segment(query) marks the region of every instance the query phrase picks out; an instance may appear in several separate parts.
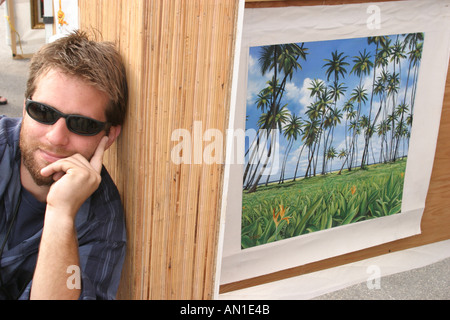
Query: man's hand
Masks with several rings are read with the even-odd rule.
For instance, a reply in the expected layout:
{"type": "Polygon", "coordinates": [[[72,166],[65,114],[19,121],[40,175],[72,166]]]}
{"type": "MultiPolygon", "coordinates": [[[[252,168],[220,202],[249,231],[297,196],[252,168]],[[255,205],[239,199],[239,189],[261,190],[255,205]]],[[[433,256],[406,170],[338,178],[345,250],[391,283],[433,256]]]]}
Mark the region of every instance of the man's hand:
{"type": "Polygon", "coordinates": [[[69,288],[67,284],[68,275],[66,270],[70,266],[80,266],[75,220],[76,213],[84,202],[98,187],[101,181],[100,173],[102,166],[102,161],[108,137],[104,137],[99,144],[90,162],[79,154],[57,161],[42,169],[41,174],[45,176],[53,176],[55,181],[50,188],[47,198],[47,205],[39,252],[30,295],[30,299],[79,299],[81,288],[69,288]]]}
{"type": "Polygon", "coordinates": [[[102,166],[103,156],[108,139],[106,135],[100,142],[93,156],[90,161],[86,160],[81,154],[76,154],[70,157],[56,161],[41,170],[43,176],[52,176],[55,181],[52,185],[47,196],[47,205],[56,208],[64,208],[75,214],[84,202],[98,187],[101,181],[100,173],[102,166]]]}

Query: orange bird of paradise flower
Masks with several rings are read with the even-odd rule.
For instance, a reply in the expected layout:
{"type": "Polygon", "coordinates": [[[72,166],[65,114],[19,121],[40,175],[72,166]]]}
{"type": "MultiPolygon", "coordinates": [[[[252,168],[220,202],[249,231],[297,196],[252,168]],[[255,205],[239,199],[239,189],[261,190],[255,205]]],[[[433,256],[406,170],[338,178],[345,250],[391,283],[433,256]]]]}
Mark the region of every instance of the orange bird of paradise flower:
{"type": "Polygon", "coordinates": [[[279,205],[280,209],[280,210],[276,215],[275,212],[275,207],[273,210],[273,220],[276,226],[277,228],[283,219],[284,220],[289,224],[289,219],[291,219],[291,217],[284,217],[286,210],[286,209],[283,205],[279,205]]]}

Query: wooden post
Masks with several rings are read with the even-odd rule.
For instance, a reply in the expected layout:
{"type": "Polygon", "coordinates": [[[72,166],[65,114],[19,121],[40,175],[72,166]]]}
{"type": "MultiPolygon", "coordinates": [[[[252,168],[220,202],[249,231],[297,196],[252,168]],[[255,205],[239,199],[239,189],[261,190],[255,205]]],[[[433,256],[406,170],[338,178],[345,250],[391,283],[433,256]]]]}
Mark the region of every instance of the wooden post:
{"type": "Polygon", "coordinates": [[[128,234],[128,248],[118,299],[211,299],[213,294],[221,195],[223,162],[216,164],[205,163],[201,155],[191,153],[191,163],[176,164],[171,158],[172,149],[181,141],[172,141],[172,134],[181,128],[190,133],[193,148],[202,152],[206,144],[200,140],[207,129],[217,129],[225,135],[228,118],[238,0],[148,0],[79,0],[81,29],[99,31],[102,39],[116,42],[126,64],[130,91],[129,109],[121,137],[105,156],[106,165],[117,184],[124,203],[128,234]]]}

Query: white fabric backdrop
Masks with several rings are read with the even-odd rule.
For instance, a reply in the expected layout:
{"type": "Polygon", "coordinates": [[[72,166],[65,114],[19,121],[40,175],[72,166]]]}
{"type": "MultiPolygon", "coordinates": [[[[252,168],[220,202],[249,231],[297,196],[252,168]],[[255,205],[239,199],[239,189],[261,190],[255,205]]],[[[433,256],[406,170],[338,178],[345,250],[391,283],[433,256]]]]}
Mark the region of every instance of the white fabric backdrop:
{"type": "MultiPolygon", "coordinates": [[[[252,9],[245,9],[243,21],[242,46],[236,51],[240,53],[239,67],[237,71],[237,88],[236,101],[232,104],[230,129],[245,129],[248,47],[273,44],[343,39],[382,35],[419,32],[425,32],[425,38],[416,98],[414,121],[412,128],[401,213],[395,215],[342,226],[252,248],[241,250],[241,235],[242,181],[243,165],[233,164],[227,158],[225,174],[225,185],[223,197],[221,242],[223,246],[219,251],[219,266],[221,266],[220,285],[270,273],[359,250],[414,235],[420,233],[420,223],[426,199],[433,163],[439,126],[449,58],[450,21],[449,0],[432,1],[406,1],[382,3],[376,3],[376,7],[369,8],[369,4],[252,9]],[[374,20],[373,9],[379,10],[379,20],[374,20]]],[[[227,156],[237,152],[234,144],[227,149],[227,156]]]]}

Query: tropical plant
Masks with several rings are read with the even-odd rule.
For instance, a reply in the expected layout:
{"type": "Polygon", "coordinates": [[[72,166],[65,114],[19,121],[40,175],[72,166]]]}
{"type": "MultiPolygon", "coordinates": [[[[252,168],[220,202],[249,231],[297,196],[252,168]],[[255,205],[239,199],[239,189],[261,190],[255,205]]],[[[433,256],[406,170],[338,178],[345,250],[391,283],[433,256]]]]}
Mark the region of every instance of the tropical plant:
{"type": "Polygon", "coordinates": [[[271,198],[265,193],[260,194],[256,193],[246,195],[243,205],[241,242],[244,249],[250,247],[344,225],[374,218],[392,215],[400,212],[402,200],[404,172],[404,163],[389,173],[389,170],[382,174],[365,173],[356,180],[328,181],[334,177],[328,177],[326,181],[320,179],[311,184],[309,188],[299,189],[303,184],[293,184],[288,188],[284,188],[271,193],[271,198]]]}

